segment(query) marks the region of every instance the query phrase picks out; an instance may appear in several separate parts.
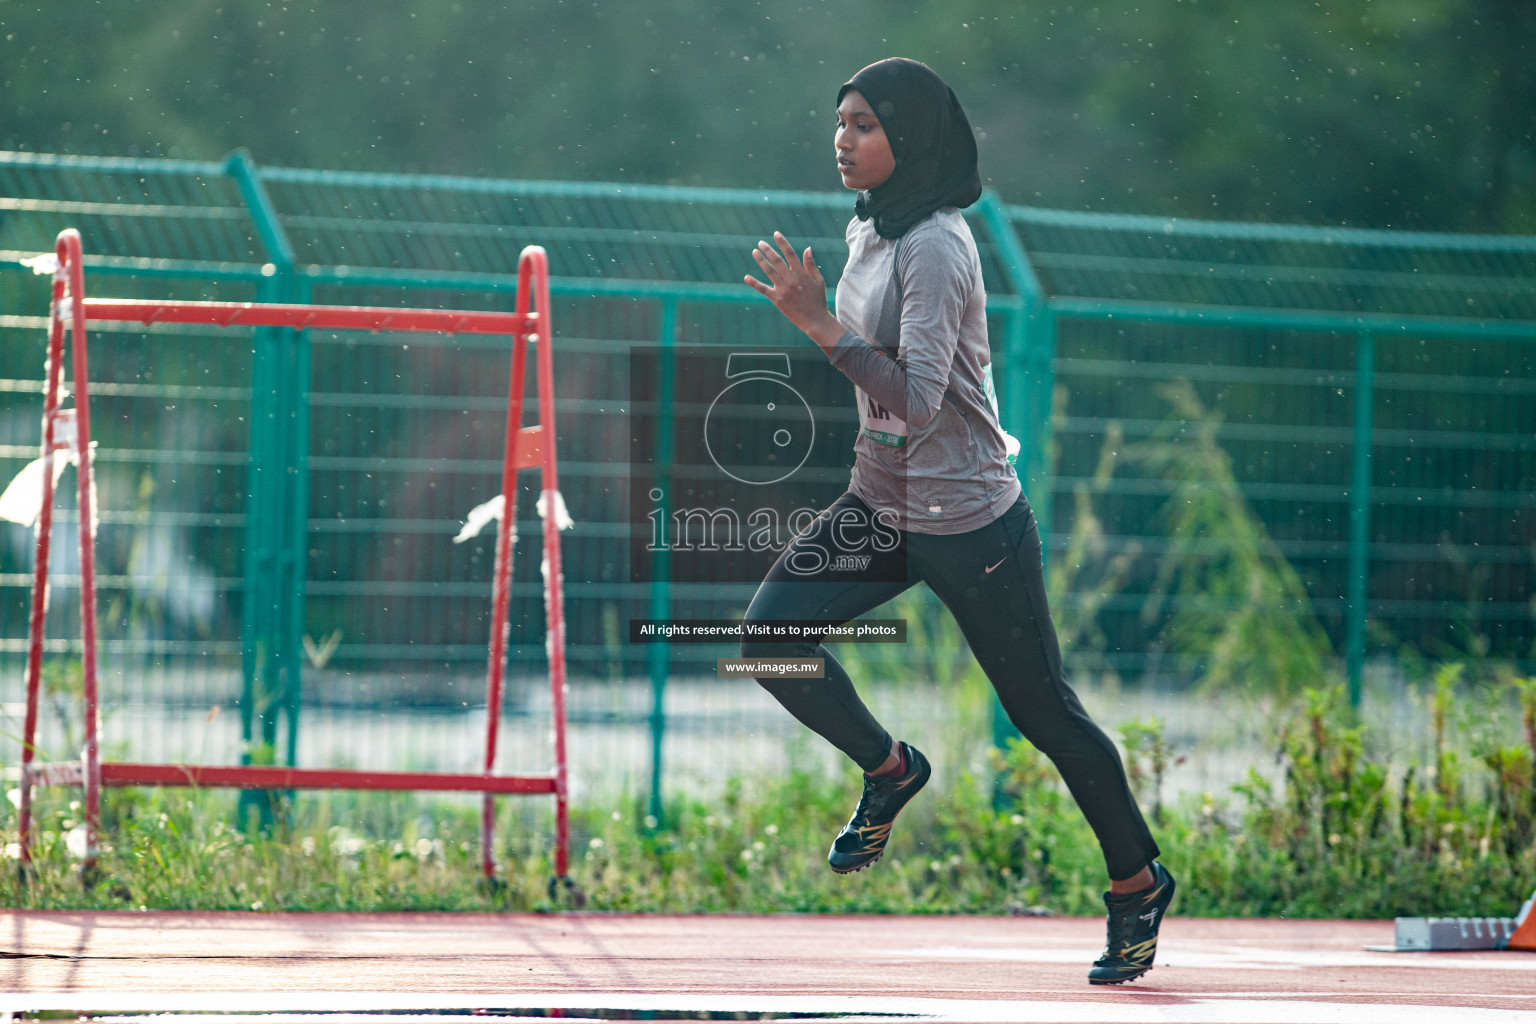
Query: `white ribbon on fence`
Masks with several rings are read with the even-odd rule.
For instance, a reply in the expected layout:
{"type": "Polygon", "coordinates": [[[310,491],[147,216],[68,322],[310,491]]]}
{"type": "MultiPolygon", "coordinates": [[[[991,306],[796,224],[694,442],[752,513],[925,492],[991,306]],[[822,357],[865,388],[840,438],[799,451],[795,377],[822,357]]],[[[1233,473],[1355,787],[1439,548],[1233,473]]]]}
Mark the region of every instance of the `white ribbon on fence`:
{"type": "MultiPolygon", "coordinates": [[[[510,540],[515,544],[518,538],[514,516],[509,522],[505,514],[505,497],[499,494],[493,498],[471,509],[461,529],[454,539],[454,544],[462,543],[479,535],[491,521],[502,521],[510,532],[510,540]]],[[[550,513],[550,496],[552,499],[554,520],[558,529],[565,530],[573,528],[575,524],[560,491],[545,491],[536,502],[538,516],[547,519],[550,513]]]]}
{"type": "MultiPolygon", "coordinates": [[[[470,510],[462,527],[452,542],[459,544],[478,536],[490,522],[503,520],[504,516],[505,498],[499,493],[493,498],[476,506],[470,510]]],[[[517,537],[515,519],[509,526],[511,542],[516,543],[517,537]]]]}
{"type": "MultiPolygon", "coordinates": [[[[23,467],[0,495],[0,519],[26,526],[35,526],[40,518],[43,500],[44,482],[44,459],[38,458],[23,467]]],[[[53,459],[53,484],[55,491],[66,465],[78,463],[77,452],[72,447],[58,450],[53,459]]],[[[91,511],[93,528],[100,520],[94,507],[91,511]]],[[[92,488],[92,502],[96,500],[96,491],[92,488]]],[[[91,441],[92,450],[98,443],[91,441]]]]}
{"type": "MultiPolygon", "coordinates": [[[[44,460],[40,458],[28,463],[12,480],[0,496],[0,518],[25,526],[35,526],[40,516],[44,486],[44,460]]],[[[65,467],[69,462],[75,461],[73,451],[62,451],[56,455],[53,464],[53,483],[56,488],[65,467]]]]}
{"type": "Polygon", "coordinates": [[[59,266],[56,253],[52,252],[46,252],[17,261],[23,266],[32,270],[35,275],[51,275],[57,272],[59,266]]]}

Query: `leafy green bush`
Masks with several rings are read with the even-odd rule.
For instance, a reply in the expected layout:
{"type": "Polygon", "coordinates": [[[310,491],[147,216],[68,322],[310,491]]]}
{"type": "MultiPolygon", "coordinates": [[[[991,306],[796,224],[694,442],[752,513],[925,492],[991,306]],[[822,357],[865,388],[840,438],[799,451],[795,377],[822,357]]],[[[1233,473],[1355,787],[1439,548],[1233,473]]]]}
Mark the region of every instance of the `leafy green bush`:
{"type": "Polygon", "coordinates": [[[1536,748],[1493,747],[1483,757],[1488,773],[1461,763],[1454,749],[1450,715],[1460,666],[1448,666],[1438,674],[1431,703],[1436,739],[1427,764],[1412,760],[1400,769],[1367,755],[1364,735],[1338,689],[1307,691],[1281,731],[1283,777],[1279,786],[1254,774],[1235,789],[1245,808],[1236,827],[1220,827],[1214,843],[1196,843],[1183,906],[1186,913],[1369,917],[1510,914],[1520,905],[1536,879],[1536,844],[1532,841],[1530,788],[1513,789],[1528,773],[1536,748]],[[1226,864],[1221,854],[1226,846],[1242,853],[1226,864]]]}
{"type": "MultiPolygon", "coordinates": [[[[1505,691],[1519,701],[1521,736],[1512,736],[1514,716],[1475,716],[1504,728],[1469,727],[1457,704],[1471,699],[1454,665],[1439,672],[1429,706],[1436,725],[1433,749],[1400,765],[1376,755],[1338,689],[1307,691],[1280,721],[1278,778],[1250,777],[1225,795],[1187,796],[1165,807],[1156,800],[1171,753],[1155,720],[1123,727],[1130,776],[1153,813],[1164,860],[1180,878],[1179,914],[1227,916],[1360,917],[1511,914],[1536,880],[1536,800],[1530,783],[1536,752],[1536,680],[1511,679],[1505,691]],[[1459,756],[1470,737],[1474,757],[1459,756]]],[[[664,830],[647,821],[640,798],[630,807],[574,808],[572,872],[594,910],[677,912],[1007,912],[1100,913],[1104,874],[1097,843],[1053,768],[1029,745],[1017,741],[995,759],[995,780],[964,776],[947,792],[927,792],[904,813],[883,861],[852,876],[835,876],[824,863],[826,848],[857,798],[857,769],[831,777],[803,771],[730,784],[716,801],[673,797],[664,830]]],[[[67,837],[79,824],[79,803],[56,789],[40,795],[33,878],[21,887],[14,870],[0,875],[0,898],[8,906],[292,910],[535,910],[556,908],[546,889],[552,863],[547,811],[504,800],[498,830],[502,885],[491,891],[479,883],[477,814],[474,807],[405,795],[349,794],[309,798],[267,833],[249,834],[233,826],[235,800],[229,793],[118,789],[106,792],[100,882],[83,890],[67,837]]],[[[16,842],[13,817],[2,839],[16,842]]]]}

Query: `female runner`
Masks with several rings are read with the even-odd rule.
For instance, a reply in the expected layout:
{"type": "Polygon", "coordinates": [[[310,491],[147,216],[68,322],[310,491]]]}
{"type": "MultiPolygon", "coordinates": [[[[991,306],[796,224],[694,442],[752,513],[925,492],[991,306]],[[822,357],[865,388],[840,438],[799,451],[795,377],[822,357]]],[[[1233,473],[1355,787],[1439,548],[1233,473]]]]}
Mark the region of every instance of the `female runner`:
{"type": "MultiPolygon", "coordinates": [[[[1091,984],[1129,982],[1152,968],[1159,925],[1176,889],[1132,794],[1116,747],[1088,716],[1063,676],[1056,633],[1048,612],[1038,529],[1006,452],[993,394],[981,269],[973,237],[960,211],[981,196],[974,134],[956,96],[930,67],[893,57],[863,69],[839,90],[834,148],[843,185],[859,193],[846,234],[850,253],[836,292],[836,315],[826,309],[826,285],[808,247],[800,257],[780,232],[751,254],[768,281],[744,278],[825,352],[830,362],[855,384],[861,424],[849,489],[785,549],[765,578],[746,613],[747,620],[852,620],[920,581],[928,584],[952,613],[1015,727],[1055,763],[1101,844],[1109,878],[1107,948],[1088,973],[1091,984]],[[828,558],[829,553],[868,555],[858,560],[828,558]]],[[[866,772],[862,798],[828,854],[834,872],[855,872],[880,858],[896,815],[930,778],[930,764],[914,746],[894,740],[862,703],[844,669],[821,644],[746,641],[742,657],[816,657],[824,659],[826,679],[758,679],[791,714],[845,753],[866,772]]]]}

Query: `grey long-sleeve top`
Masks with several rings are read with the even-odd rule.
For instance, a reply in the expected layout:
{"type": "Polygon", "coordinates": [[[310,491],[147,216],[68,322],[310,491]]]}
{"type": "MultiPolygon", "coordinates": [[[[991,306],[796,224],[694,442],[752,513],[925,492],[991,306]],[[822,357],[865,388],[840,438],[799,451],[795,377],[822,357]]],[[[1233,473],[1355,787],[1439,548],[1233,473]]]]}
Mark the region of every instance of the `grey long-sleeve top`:
{"type": "Polygon", "coordinates": [[[970,229],[958,209],[944,208],[915,225],[899,241],[880,238],[870,221],[851,220],[847,232],[850,255],[836,291],[836,316],[848,330],[834,348],[829,360],[856,385],[861,427],[849,489],[873,509],[894,511],[901,529],[930,534],[955,534],[980,529],[1016,502],[1022,488],[1007,455],[996,412],[980,262],[970,229]]]}

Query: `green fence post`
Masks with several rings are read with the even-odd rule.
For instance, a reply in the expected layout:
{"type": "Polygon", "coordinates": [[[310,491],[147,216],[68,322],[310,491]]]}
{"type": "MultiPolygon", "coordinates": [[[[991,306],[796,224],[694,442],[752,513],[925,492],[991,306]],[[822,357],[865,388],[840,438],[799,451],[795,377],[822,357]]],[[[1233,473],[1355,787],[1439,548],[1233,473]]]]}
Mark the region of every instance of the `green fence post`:
{"type": "Polygon", "coordinates": [[[1365,649],[1370,560],[1371,462],[1373,438],[1374,364],[1375,335],[1369,331],[1357,334],[1354,403],[1354,427],[1350,497],[1350,530],[1346,638],[1346,661],[1350,706],[1358,711],[1362,698],[1362,683],[1365,649]]]}
{"type": "MultiPolygon", "coordinates": [[[[1003,347],[1004,386],[1000,404],[1002,427],[1019,439],[1021,446],[1017,469],[1034,512],[1045,558],[1051,500],[1051,484],[1047,459],[1055,348],[1055,317],[1046,306],[1046,296],[1021,241],[996,193],[986,190],[977,207],[988,228],[1008,280],[1022,305],[1010,312],[1003,347]]],[[[992,745],[1002,750],[1019,734],[994,694],[992,710],[992,745]]]]}
{"type": "MultiPolygon", "coordinates": [[[[280,648],[285,666],[282,695],[286,718],[286,759],[288,766],[296,766],[300,703],[302,695],[303,644],[308,545],[308,454],[310,431],[311,344],[308,330],[283,330],[288,352],[286,385],[279,392],[286,399],[283,422],[287,426],[285,481],[286,514],[280,552],[282,599],[285,604],[280,648]]],[[[312,299],[312,289],[310,281],[294,279],[294,300],[307,303],[312,299]]]]}
{"type": "Polygon", "coordinates": [[[1048,532],[1051,491],[1049,453],[1050,421],[1056,350],[1056,313],[1048,307],[1047,296],[1022,243],[997,195],[988,189],[977,206],[988,228],[1009,282],[1021,301],[1021,308],[1010,316],[1004,343],[1004,403],[1001,424],[1021,441],[1019,472],[1036,517],[1043,542],[1048,532]]]}
{"type": "MultiPolygon", "coordinates": [[[[242,699],[243,763],[277,762],[277,714],[287,714],[288,765],[295,764],[299,644],[292,628],[296,617],[302,622],[302,572],[294,541],[303,550],[303,510],[296,530],[294,498],[305,493],[297,478],[303,467],[293,452],[307,447],[307,429],[302,439],[295,437],[295,377],[300,364],[294,330],[258,327],[253,336],[253,354],[242,655],[244,681],[242,699]]],[[[281,302],[293,299],[295,255],[248,151],[238,150],[227,157],[225,170],[236,182],[262,246],[270,259],[257,290],[258,302],[281,302]]],[[[254,810],[264,826],[272,822],[272,794],[242,791],[239,807],[243,825],[254,810]]],[[[307,380],[298,382],[299,391],[307,394],[307,380]]]]}
{"type": "MultiPolygon", "coordinates": [[[[670,479],[673,455],[674,352],[677,324],[677,301],[669,298],[662,301],[659,340],[661,345],[657,399],[658,408],[655,482],[659,493],[655,511],[664,525],[670,514],[670,479]]],[[[664,825],[662,795],[663,773],[663,742],[665,727],[665,692],[670,663],[670,643],[664,640],[649,644],[647,651],[653,704],[650,713],[651,759],[649,814],[660,828],[664,825]]],[[[649,617],[658,621],[670,617],[670,557],[665,545],[652,552],[649,617]]]]}
{"type": "Polygon", "coordinates": [[[1049,561],[1048,548],[1044,547],[1048,534],[1053,501],[1053,478],[1050,452],[1052,441],[1051,427],[1058,329],[1058,319],[1054,311],[1041,304],[1027,309],[1024,316],[1028,326],[1025,332],[1021,371],[1027,382],[1021,393],[1022,401],[1012,429],[1027,431],[1027,437],[1022,438],[1021,475],[1038,523],[1042,544],[1042,559],[1049,561]]]}

